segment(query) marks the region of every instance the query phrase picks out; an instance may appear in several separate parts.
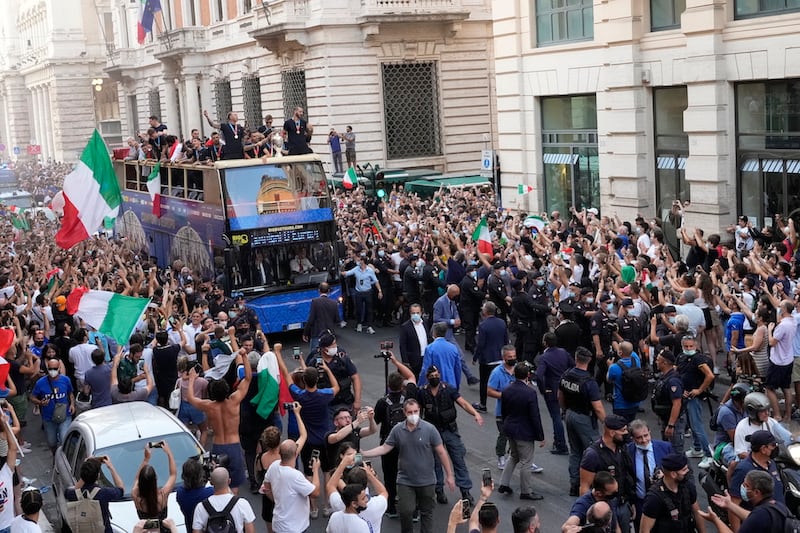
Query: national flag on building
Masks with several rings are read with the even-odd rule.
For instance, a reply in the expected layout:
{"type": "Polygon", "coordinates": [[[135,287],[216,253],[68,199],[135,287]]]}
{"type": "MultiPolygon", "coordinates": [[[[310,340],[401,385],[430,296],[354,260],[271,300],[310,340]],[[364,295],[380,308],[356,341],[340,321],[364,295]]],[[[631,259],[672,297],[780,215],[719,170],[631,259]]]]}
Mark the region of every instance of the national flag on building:
{"type": "Polygon", "coordinates": [[[484,217],[480,221],[472,235],[473,242],[477,243],[479,253],[489,254],[491,255],[493,251],[490,234],[486,218],[484,217]]]}
{"type": "Polygon", "coordinates": [[[138,40],[138,44],[144,44],[147,33],[152,33],[152,29],[156,13],[161,12],[161,7],[160,0],[139,0],[138,40]]]}
{"type": "Polygon", "coordinates": [[[525,227],[530,228],[536,232],[540,232],[548,223],[541,217],[536,215],[531,215],[526,218],[523,223],[525,227]]]}
{"type": "Polygon", "coordinates": [[[532,186],[524,184],[518,184],[518,194],[521,195],[526,194],[533,191],[534,189],[532,186]]]}
{"type": "Polygon", "coordinates": [[[67,312],[71,315],[77,314],[86,323],[102,333],[114,339],[121,345],[127,344],[136,325],[142,316],[150,300],[146,298],[141,298],[126,296],[108,291],[91,290],[85,287],[79,287],[72,290],[67,299],[67,312]]]}
{"type": "Polygon", "coordinates": [[[64,179],[63,190],[64,203],[62,225],[56,236],[56,242],[59,247],[67,249],[86,239],[100,227],[106,217],[116,217],[122,200],[121,194],[108,152],[99,132],[95,129],[74,170],[64,179]]]}
{"type": "Polygon", "coordinates": [[[160,218],[161,214],[161,190],[160,167],[160,161],[153,168],[147,179],[147,188],[152,201],[152,214],[160,218]]]}
{"type": "Polygon", "coordinates": [[[343,177],[343,185],[345,189],[353,189],[357,185],[358,181],[357,175],[354,167],[349,167],[347,171],[343,177]]]}

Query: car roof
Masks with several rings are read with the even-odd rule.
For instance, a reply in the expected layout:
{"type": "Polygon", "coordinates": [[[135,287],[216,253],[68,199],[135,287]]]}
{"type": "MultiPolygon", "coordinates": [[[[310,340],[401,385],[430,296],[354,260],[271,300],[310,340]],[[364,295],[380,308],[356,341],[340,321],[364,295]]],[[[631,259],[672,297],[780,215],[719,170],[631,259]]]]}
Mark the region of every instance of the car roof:
{"type": "Polygon", "coordinates": [[[83,413],[74,421],[73,425],[81,427],[84,434],[90,435],[94,442],[92,451],[142,439],[154,438],[186,431],[185,426],[169,412],[145,402],[128,402],[92,409],[83,413]]]}

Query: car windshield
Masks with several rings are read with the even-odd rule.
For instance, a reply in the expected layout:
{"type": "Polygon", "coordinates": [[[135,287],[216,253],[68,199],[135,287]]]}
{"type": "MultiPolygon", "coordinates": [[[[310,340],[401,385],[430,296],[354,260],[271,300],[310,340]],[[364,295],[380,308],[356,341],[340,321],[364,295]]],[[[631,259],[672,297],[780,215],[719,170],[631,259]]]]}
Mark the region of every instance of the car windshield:
{"type": "MultiPolygon", "coordinates": [[[[130,493],[133,486],[138,469],[144,456],[144,449],[148,442],[165,440],[173,454],[178,474],[175,487],[181,486],[181,478],[180,474],[183,463],[191,457],[199,458],[204,453],[202,449],[189,433],[178,433],[155,439],[143,439],[96,450],[94,456],[108,455],[124,483],[126,498],[130,497],[130,493]]],[[[159,486],[163,485],[169,477],[168,461],[165,453],[159,449],[152,449],[150,464],[155,468],[159,486]]],[[[99,482],[101,486],[113,487],[112,477],[108,468],[104,466],[102,470],[102,475],[99,482]]]]}

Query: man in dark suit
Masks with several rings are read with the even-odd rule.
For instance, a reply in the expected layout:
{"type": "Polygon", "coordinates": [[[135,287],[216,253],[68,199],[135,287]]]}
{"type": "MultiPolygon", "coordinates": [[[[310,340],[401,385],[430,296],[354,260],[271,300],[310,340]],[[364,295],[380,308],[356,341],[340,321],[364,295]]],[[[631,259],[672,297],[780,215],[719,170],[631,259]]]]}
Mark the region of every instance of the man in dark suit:
{"type": "Polygon", "coordinates": [[[476,346],[473,358],[473,363],[480,361],[479,371],[480,379],[479,402],[471,404],[476,410],[486,412],[487,392],[487,387],[490,375],[496,366],[501,363],[502,355],[502,348],[509,343],[509,337],[506,322],[496,316],[498,307],[492,302],[488,301],[484,303],[481,311],[483,319],[478,327],[478,332],[476,338],[476,346]]]}
{"type": "Polygon", "coordinates": [[[672,445],[668,442],[660,440],[652,440],[649,428],[646,422],[640,419],[636,419],[630,423],[630,431],[633,437],[633,441],[627,445],[628,452],[632,459],[636,484],[635,513],[634,524],[638,532],[642,511],[642,504],[651,484],[651,479],[656,470],[661,468],[662,459],[666,456],[673,453],[672,445]],[[648,463],[645,465],[645,458],[648,463]]]}
{"type": "Polygon", "coordinates": [[[464,344],[467,351],[474,353],[475,347],[475,338],[482,304],[485,298],[485,292],[483,288],[484,280],[477,277],[478,270],[476,265],[472,265],[467,268],[467,272],[460,283],[460,290],[459,311],[462,321],[462,326],[464,330],[464,344]]]}
{"type": "Polygon", "coordinates": [[[432,341],[429,324],[426,324],[422,316],[422,308],[420,304],[416,303],[412,303],[409,309],[410,315],[410,319],[406,321],[400,326],[399,341],[399,346],[402,362],[410,368],[417,378],[422,366],[422,356],[428,344],[432,341]]]}
{"type": "Polygon", "coordinates": [[[310,342],[309,353],[312,353],[317,347],[321,333],[327,330],[333,331],[333,327],[340,322],[339,305],[337,302],[329,297],[330,288],[327,282],[322,282],[319,286],[320,297],[312,299],[309,315],[304,328],[303,335],[303,342],[310,342]]]}
{"type": "Polygon", "coordinates": [[[517,363],[514,368],[515,381],[511,382],[501,393],[501,415],[504,431],[509,440],[511,457],[505,466],[498,490],[500,494],[512,494],[513,490],[509,486],[515,467],[520,464],[520,475],[521,481],[520,500],[542,500],[543,496],[533,491],[531,466],[533,459],[536,441],[544,441],[544,434],[538,406],[538,399],[535,389],[529,385],[530,367],[525,363],[517,363]]]}

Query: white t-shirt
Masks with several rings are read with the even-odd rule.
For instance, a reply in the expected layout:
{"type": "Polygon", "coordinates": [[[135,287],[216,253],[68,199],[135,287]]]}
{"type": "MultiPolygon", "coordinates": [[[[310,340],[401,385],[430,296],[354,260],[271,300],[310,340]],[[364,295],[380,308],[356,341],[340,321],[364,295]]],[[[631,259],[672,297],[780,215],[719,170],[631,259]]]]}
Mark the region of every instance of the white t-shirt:
{"type": "Polygon", "coordinates": [[[274,533],[294,533],[306,530],[310,524],[309,518],[310,506],[308,497],[314,490],[314,485],[306,479],[302,472],[293,467],[282,466],[279,460],[270,465],[265,476],[265,481],[270,483],[275,502],[272,525],[274,533]]]}
{"type": "MultiPolygon", "coordinates": [[[[236,504],[231,511],[231,516],[233,519],[238,533],[244,532],[244,524],[255,522],[255,515],[248,501],[240,497],[236,504]]],[[[204,531],[207,524],[208,513],[201,501],[195,508],[192,523],[192,529],[204,531]]],[[[225,494],[214,494],[208,498],[209,502],[214,509],[219,511],[223,510],[233,496],[232,492],[225,494]]]]}
{"type": "Polygon", "coordinates": [[[370,529],[369,524],[359,515],[342,511],[338,511],[331,514],[326,530],[327,533],[375,533],[375,529],[370,529]]]}
{"type": "Polygon", "coordinates": [[[42,533],[40,526],[35,522],[30,521],[25,519],[21,514],[12,520],[11,527],[11,533],[42,533]]]}
{"type": "Polygon", "coordinates": [[[13,472],[7,463],[0,470],[0,506],[2,506],[2,511],[0,511],[0,530],[10,527],[14,517],[14,513],[13,476],[13,472]]]}
{"type": "Polygon", "coordinates": [[[92,352],[97,348],[97,344],[83,343],[72,347],[69,351],[69,359],[75,366],[75,377],[79,380],[83,381],[86,372],[94,366],[94,364],[91,359],[92,352]]]}
{"type": "Polygon", "coordinates": [[[746,441],[746,437],[759,430],[763,430],[771,432],[778,442],[782,442],[787,445],[791,442],[791,433],[770,416],[766,422],[758,425],[751,424],[749,418],[745,417],[744,419],[740,420],[735,429],[734,438],[734,450],[737,455],[750,453],[751,449],[750,443],[746,441]]]}
{"type": "Polygon", "coordinates": [[[702,309],[693,303],[692,304],[678,305],[675,306],[677,314],[682,314],[688,317],[689,323],[689,328],[693,329],[697,333],[701,327],[705,328],[705,318],[702,309]]]}
{"type": "MultiPolygon", "coordinates": [[[[137,376],[144,374],[144,370],[142,363],[146,366],[150,376],[154,376],[152,363],[153,351],[149,346],[143,349],[142,355],[137,370],[137,376]]],[[[147,380],[143,379],[134,383],[134,390],[142,390],[147,388],[147,380]]]]}

